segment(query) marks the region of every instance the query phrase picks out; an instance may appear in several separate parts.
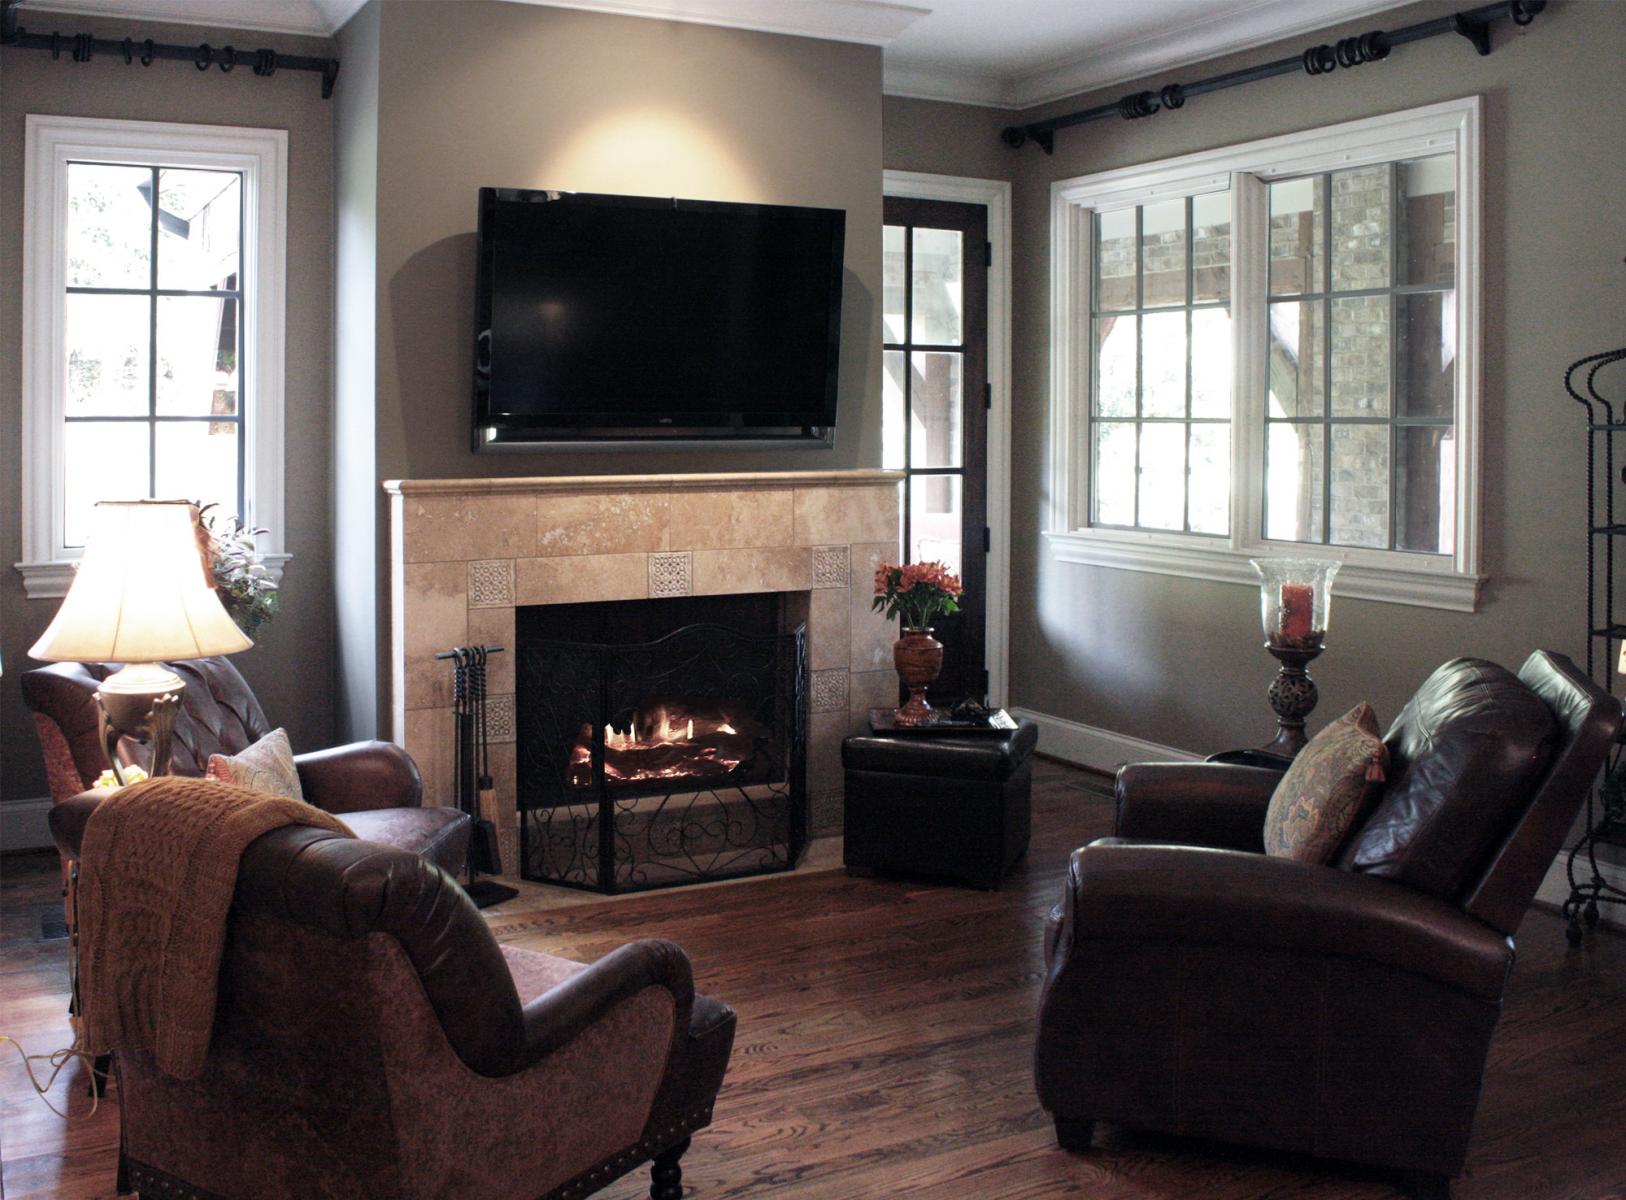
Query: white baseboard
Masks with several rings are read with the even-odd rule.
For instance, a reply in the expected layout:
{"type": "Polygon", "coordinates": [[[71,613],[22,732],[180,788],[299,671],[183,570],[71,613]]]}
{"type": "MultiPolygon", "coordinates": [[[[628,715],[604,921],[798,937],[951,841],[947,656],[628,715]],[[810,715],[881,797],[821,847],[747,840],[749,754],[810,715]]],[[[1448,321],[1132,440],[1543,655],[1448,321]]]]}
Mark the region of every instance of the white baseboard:
{"type": "Polygon", "coordinates": [[[48,796],[0,803],[0,851],[11,851],[53,847],[54,843],[49,831],[48,815],[53,803],[48,796]]]}
{"type": "MultiPolygon", "coordinates": [[[[1567,844],[1548,871],[1536,895],[1536,901],[1559,909],[1568,898],[1570,893],[1566,869],[1569,848],[1567,844]]],[[[1598,864],[1599,874],[1613,887],[1626,891],[1626,868],[1611,862],[1600,860],[1598,864]]],[[[1601,923],[1619,929],[1626,930],[1626,906],[1611,904],[1599,905],[1601,923]]],[[[1578,879],[1590,878],[1589,864],[1583,859],[1578,859],[1576,873],[1578,879]]]]}
{"type": "Polygon", "coordinates": [[[1008,710],[1013,717],[1031,719],[1041,727],[1037,752],[1071,763],[1110,773],[1126,763],[1151,762],[1192,762],[1201,760],[1201,755],[1023,708],[1013,707],[1008,710]]]}

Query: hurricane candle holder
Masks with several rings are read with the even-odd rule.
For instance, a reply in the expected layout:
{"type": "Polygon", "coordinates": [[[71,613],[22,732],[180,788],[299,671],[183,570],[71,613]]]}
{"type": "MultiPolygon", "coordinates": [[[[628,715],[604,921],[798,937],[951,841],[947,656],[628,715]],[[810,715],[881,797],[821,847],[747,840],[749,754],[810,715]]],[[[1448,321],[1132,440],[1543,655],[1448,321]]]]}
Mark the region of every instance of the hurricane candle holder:
{"type": "Polygon", "coordinates": [[[1260,577],[1261,614],[1267,649],[1281,664],[1267,696],[1279,722],[1276,737],[1260,749],[1266,753],[1292,758],[1306,745],[1305,722],[1318,700],[1318,690],[1306,667],[1323,651],[1330,610],[1331,584],[1340,564],[1334,561],[1286,558],[1267,558],[1250,560],[1260,577]]]}

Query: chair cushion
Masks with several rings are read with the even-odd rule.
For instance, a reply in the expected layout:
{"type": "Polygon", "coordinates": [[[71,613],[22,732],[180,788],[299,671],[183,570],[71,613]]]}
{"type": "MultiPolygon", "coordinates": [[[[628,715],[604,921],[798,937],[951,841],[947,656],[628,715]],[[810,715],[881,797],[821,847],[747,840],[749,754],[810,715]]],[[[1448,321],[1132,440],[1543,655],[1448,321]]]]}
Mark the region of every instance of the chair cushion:
{"type": "Polygon", "coordinates": [[[449,874],[457,877],[465,867],[471,822],[469,816],[458,809],[446,807],[425,807],[421,808],[387,808],[343,813],[341,818],[360,839],[408,851],[420,855],[449,874]]]}
{"type": "Polygon", "coordinates": [[[286,731],[278,727],[236,755],[211,754],[207,761],[206,779],[302,801],[304,797],[297,768],[286,731]]]}
{"type": "Polygon", "coordinates": [[[1448,662],[1433,673],[1403,709],[1385,739],[1391,758],[1389,781],[1371,816],[1349,841],[1338,864],[1349,869],[1387,877],[1437,897],[1455,900],[1471,883],[1529,801],[1554,746],[1555,722],[1546,704],[1509,671],[1487,661],[1463,658],[1448,662]]]}
{"type": "Polygon", "coordinates": [[[1319,732],[1298,754],[1272,794],[1264,825],[1264,846],[1267,854],[1320,864],[1330,862],[1377,792],[1385,775],[1388,755],[1371,706],[1363,702],[1319,732]]]}

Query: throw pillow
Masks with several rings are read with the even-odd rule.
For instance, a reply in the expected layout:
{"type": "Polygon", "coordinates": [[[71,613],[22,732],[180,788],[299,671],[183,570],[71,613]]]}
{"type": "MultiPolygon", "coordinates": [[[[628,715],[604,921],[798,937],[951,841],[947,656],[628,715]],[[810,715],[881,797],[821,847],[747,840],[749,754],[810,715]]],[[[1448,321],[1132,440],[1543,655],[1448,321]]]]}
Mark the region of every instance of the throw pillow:
{"type": "Polygon", "coordinates": [[[1388,755],[1372,707],[1364,702],[1322,730],[1301,750],[1279,783],[1267,811],[1264,834],[1265,851],[1270,855],[1317,863],[1329,863],[1372,800],[1385,777],[1388,755]]]}
{"type": "Polygon", "coordinates": [[[207,779],[303,801],[303,795],[289,740],[284,729],[278,727],[236,755],[211,754],[206,771],[207,779]]]}

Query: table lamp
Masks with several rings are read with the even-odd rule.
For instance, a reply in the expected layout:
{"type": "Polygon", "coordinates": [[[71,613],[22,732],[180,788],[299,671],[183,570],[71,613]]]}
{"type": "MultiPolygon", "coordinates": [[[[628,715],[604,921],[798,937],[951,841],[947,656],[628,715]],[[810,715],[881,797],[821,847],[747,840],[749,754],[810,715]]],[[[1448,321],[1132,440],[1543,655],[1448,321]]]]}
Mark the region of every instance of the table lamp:
{"type": "Polygon", "coordinates": [[[125,782],[115,749],[121,734],[151,747],[151,776],[169,773],[171,734],[185,682],[162,662],[236,653],[254,644],[231,619],[211,586],[201,547],[197,508],[187,501],[105,501],[97,504],[81,564],[57,614],[29,654],[42,661],[111,662],[127,664],[104,680],[96,693],[102,749],[121,785],[125,782]]]}

